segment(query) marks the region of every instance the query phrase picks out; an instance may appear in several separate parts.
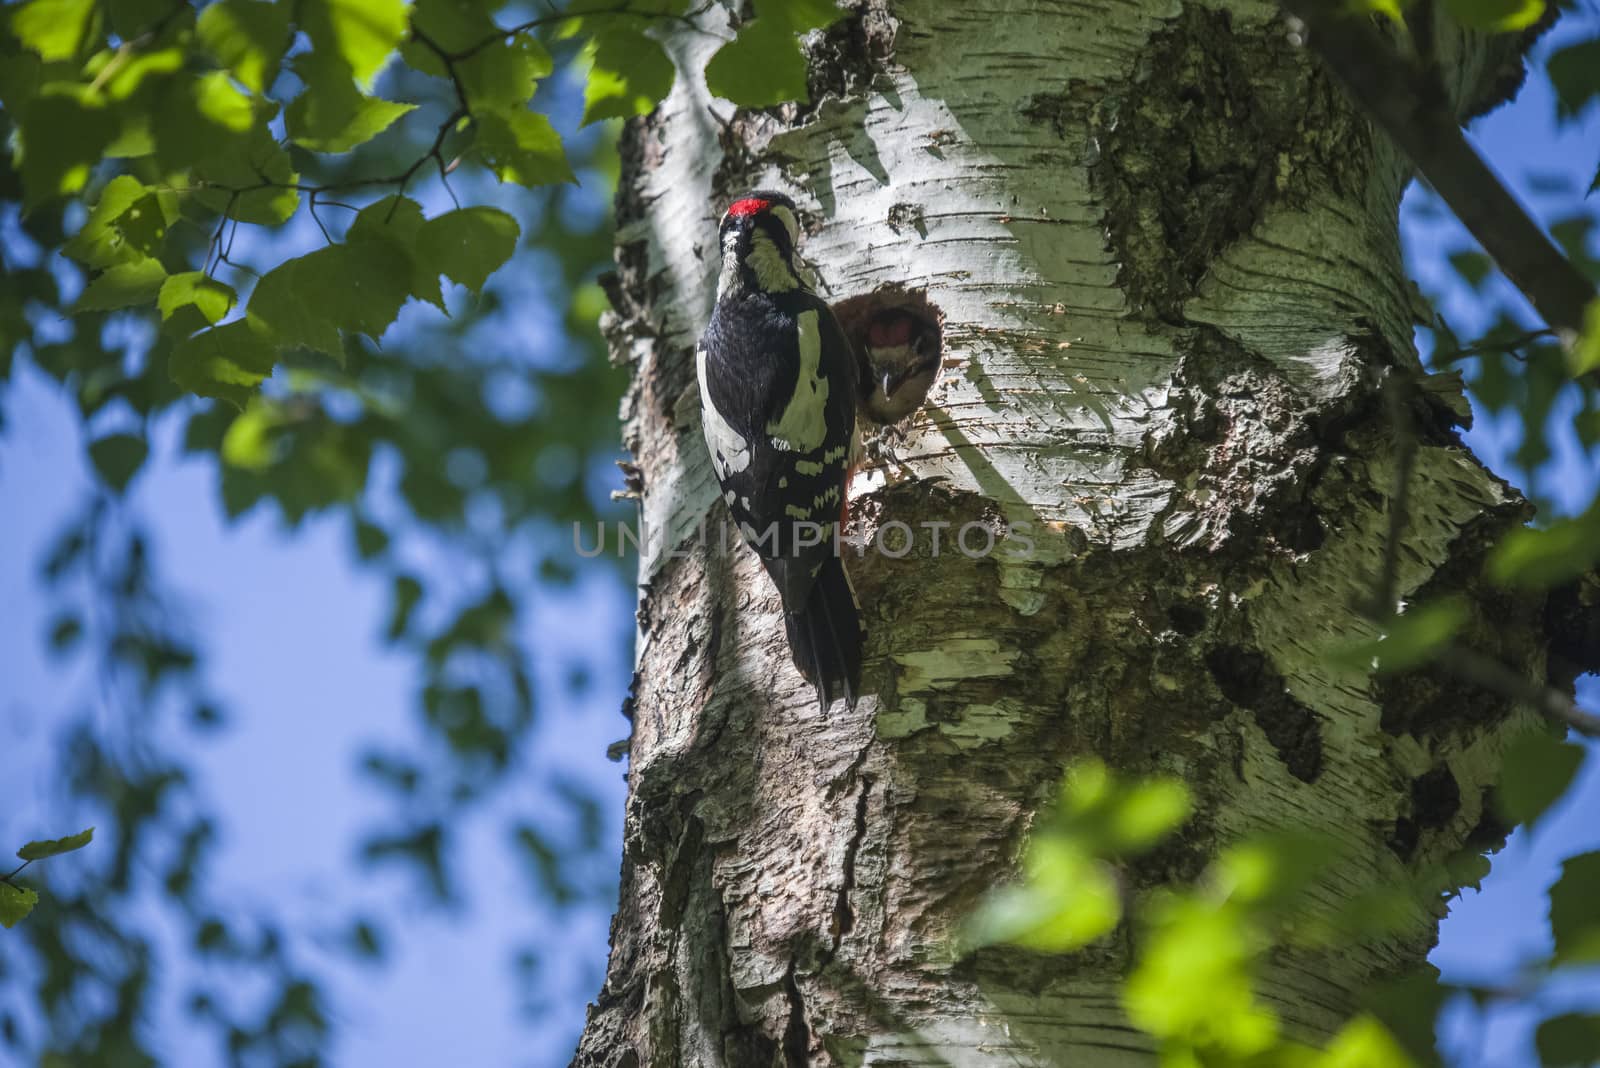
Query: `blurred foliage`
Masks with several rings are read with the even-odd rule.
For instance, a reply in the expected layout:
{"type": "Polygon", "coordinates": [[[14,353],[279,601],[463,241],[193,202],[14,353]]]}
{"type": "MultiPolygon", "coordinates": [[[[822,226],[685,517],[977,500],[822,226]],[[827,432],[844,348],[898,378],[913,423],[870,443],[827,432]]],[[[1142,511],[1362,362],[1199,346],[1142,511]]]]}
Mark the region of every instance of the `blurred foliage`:
{"type": "Polygon", "coordinates": [[[1194,887],[1167,886],[1135,893],[1127,876],[1126,861],[1158,845],[1186,823],[1191,809],[1187,787],[1175,779],[1119,776],[1097,760],[1087,759],[1068,770],[1058,803],[1034,828],[1027,846],[1021,883],[992,892],[974,916],[967,935],[970,946],[1004,942],[1046,952],[1072,952],[1108,937],[1127,920],[1134,929],[1134,959],[1122,999],[1129,1022],[1156,1041],[1163,1065],[1226,1068],[1250,1066],[1363,1066],[1403,1068],[1414,1063],[1393,1034],[1370,1014],[1356,1017],[1320,1052],[1285,1036],[1275,1013],[1257,994],[1262,963],[1274,947],[1293,943],[1343,953],[1354,939],[1388,927],[1395,912],[1393,895],[1383,894],[1387,909],[1368,899],[1335,919],[1306,895],[1315,882],[1339,863],[1341,851],[1331,839],[1307,832],[1261,833],[1225,849],[1194,887]]]}
{"type": "MultiPolygon", "coordinates": [[[[166,440],[209,468],[229,518],[269,509],[292,531],[315,515],[344,525],[356,558],[392,592],[384,639],[415,664],[419,743],[382,742],[360,756],[359,770],[392,809],[358,844],[362,864],[413,871],[424,899],[445,907],[461,900],[451,861],[468,815],[502,797],[527,766],[541,689],[526,634],[537,594],[573,579],[565,534],[575,521],[621,517],[605,494],[624,374],[607,364],[596,326],[612,240],[603,207],[616,182],[615,126],[582,126],[649,112],[676,80],[662,40],[688,26],[689,0],[581,0],[535,7],[495,0],[30,0],[0,8],[0,267],[0,388],[22,359],[52,378],[75,404],[97,489],[55,539],[39,570],[57,612],[46,640],[62,667],[88,666],[95,688],[59,735],[59,804],[110,829],[104,844],[77,862],[0,885],[6,917],[40,902],[0,949],[0,1042],[33,1061],[123,1067],[162,1062],[156,975],[183,953],[206,963],[208,983],[182,995],[187,1012],[231,1064],[309,1065],[325,1062],[334,1034],[325,985],[305,963],[308,933],[264,905],[246,907],[213,892],[216,828],[189,766],[191,746],[229,723],[183,609],[168,593],[131,492],[166,440]]],[[[506,848],[526,863],[530,891],[553,908],[613,906],[616,874],[589,789],[556,773],[541,789],[551,803],[507,816],[506,848]]],[[[742,63],[803,63],[797,34],[838,17],[827,0],[778,4],[726,45],[742,63]]],[[[354,961],[381,962],[390,939],[375,916],[319,917],[354,961]]],[[[540,953],[531,945],[514,954],[520,981],[536,974],[540,953]]],[[[742,104],[749,85],[732,78],[726,94],[742,104]]]]}
{"type": "MultiPolygon", "coordinates": [[[[1136,887],[1127,862],[1178,832],[1189,816],[1189,796],[1184,784],[1169,778],[1120,776],[1091,758],[1068,769],[1058,804],[1036,822],[1026,846],[1020,882],[992,891],[970,919],[965,940],[966,949],[1002,942],[1048,953],[1070,953],[1129,930],[1134,961],[1121,1000],[1130,1023],[1153,1038],[1163,1066],[1222,1068],[1401,1068],[1442,1063],[1434,1039],[1434,1016],[1450,997],[1467,996],[1481,1002],[1514,997],[1536,1005],[1542,987],[1568,969],[1600,960],[1600,852],[1570,857],[1549,896],[1554,953],[1528,964],[1516,981],[1501,988],[1439,981],[1433,970],[1370,991],[1368,1011],[1352,1019],[1319,1050],[1288,1034],[1261,991],[1270,954],[1289,946],[1314,963],[1318,954],[1336,958],[1367,938],[1389,934],[1415,923],[1418,900],[1447,899],[1482,872],[1470,854],[1440,873],[1435,886],[1352,885],[1347,851],[1331,835],[1296,829],[1257,832],[1224,849],[1193,886],[1136,887]],[[1328,896],[1315,888],[1337,880],[1342,903],[1330,914],[1328,896]]],[[[1583,750],[1537,733],[1518,745],[1523,753],[1509,760],[1500,790],[1506,809],[1535,819],[1571,779],[1583,750]],[[1554,789],[1526,783],[1540,749],[1562,751],[1568,774],[1554,789]]],[[[1550,1018],[1539,1030],[1538,1045],[1544,1065],[1588,1064],[1599,1046],[1585,1045],[1600,1017],[1572,1014],[1550,1018]]]]}

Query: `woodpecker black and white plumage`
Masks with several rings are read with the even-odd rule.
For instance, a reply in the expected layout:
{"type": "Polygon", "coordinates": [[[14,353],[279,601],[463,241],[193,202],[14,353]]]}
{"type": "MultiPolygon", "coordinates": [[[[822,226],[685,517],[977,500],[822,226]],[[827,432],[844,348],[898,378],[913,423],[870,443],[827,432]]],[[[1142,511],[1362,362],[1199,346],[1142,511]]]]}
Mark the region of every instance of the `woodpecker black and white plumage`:
{"type": "Polygon", "coordinates": [[[861,408],[864,415],[880,424],[897,424],[921,406],[938,372],[941,360],[937,329],[907,309],[889,309],[878,314],[866,326],[863,341],[865,361],[861,386],[861,408]]]}
{"type": "Polygon", "coordinates": [[[721,272],[715,308],[696,352],[704,434],[724,499],[747,544],[756,552],[781,595],[792,656],[802,675],[815,686],[824,712],[839,695],[853,707],[859,688],[862,636],[855,597],[838,554],[838,530],[844,516],[847,465],[854,435],[859,374],[856,358],[828,304],[813,293],[813,281],[797,260],[798,220],[794,203],[782,194],[757,190],[731,204],[720,223],[721,272]]]}

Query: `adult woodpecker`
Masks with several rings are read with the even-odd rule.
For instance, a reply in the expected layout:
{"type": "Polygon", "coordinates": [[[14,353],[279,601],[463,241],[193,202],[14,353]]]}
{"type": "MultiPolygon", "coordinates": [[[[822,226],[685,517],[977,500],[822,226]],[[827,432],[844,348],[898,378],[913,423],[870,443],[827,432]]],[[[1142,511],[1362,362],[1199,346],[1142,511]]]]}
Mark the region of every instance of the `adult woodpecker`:
{"type": "Polygon", "coordinates": [[[716,305],[696,353],[704,435],[723,496],[747,544],[756,552],[781,595],[791,653],[799,672],[816,687],[824,714],[838,695],[853,707],[859,688],[862,635],[855,598],[838,554],[837,531],[843,518],[847,465],[854,433],[859,372],[855,356],[829,306],[813,292],[811,277],[797,265],[798,220],[794,203],[778,192],[756,191],[731,203],[720,223],[721,270],[716,305]]]}

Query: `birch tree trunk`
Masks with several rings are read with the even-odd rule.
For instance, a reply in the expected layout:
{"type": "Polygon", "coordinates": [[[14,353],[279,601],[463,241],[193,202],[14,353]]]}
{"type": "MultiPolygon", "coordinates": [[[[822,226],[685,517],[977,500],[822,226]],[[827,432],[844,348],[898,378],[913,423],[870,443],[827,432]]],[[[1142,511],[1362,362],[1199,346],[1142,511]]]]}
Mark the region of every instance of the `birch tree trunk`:
{"type": "MultiPolygon", "coordinates": [[[[1408,168],[1294,44],[1273,6],[1077,0],[867,0],[811,46],[812,105],[730,114],[699,78],[715,36],[677,34],[678,88],[624,136],[612,352],[632,368],[624,435],[641,471],[644,530],[623,882],[609,969],[574,1063],[589,1066],[1150,1064],[1150,1047],[1117,1007],[1130,950],[1126,934],[1068,958],[997,949],[959,956],[951,937],[984,891],[1013,877],[1023,837],[1074,757],[1095,754],[1121,770],[1176,773],[1193,789],[1198,812],[1173,844],[1133,868],[1134,890],[1194,877],[1224,844],[1253,829],[1303,825],[1337,834],[1355,858],[1316,894],[1330,908],[1366,887],[1433,871],[1453,852],[1504,838],[1485,802],[1503,741],[1527,716],[1439,670],[1382,678],[1329,665],[1328,647],[1376,634],[1362,614],[1381,572],[1406,424],[1418,443],[1392,592],[1407,601],[1460,592],[1473,607],[1467,642],[1534,678],[1545,679],[1544,607],[1479,585],[1483,550],[1526,509],[1460,445],[1458,384],[1424,375],[1412,345],[1415,293],[1402,270],[1395,219],[1408,168]],[[700,435],[692,351],[716,287],[716,215],[732,196],[758,185],[793,192],[807,217],[802,247],[836,300],[897,286],[924,291],[943,316],[946,369],[889,462],[852,483],[852,522],[869,538],[892,520],[916,529],[915,550],[847,558],[869,632],[863,701],[824,716],[788,658],[776,594],[747,549],[716,545],[723,512],[700,435]]],[[[1421,893],[1405,931],[1336,955],[1275,957],[1264,992],[1291,1028],[1313,1039],[1331,1032],[1371,980],[1421,963],[1443,906],[1421,893]]],[[[1489,105],[1520,76],[1520,59],[1441,26],[1438,42],[1463,114],[1489,105]]]]}

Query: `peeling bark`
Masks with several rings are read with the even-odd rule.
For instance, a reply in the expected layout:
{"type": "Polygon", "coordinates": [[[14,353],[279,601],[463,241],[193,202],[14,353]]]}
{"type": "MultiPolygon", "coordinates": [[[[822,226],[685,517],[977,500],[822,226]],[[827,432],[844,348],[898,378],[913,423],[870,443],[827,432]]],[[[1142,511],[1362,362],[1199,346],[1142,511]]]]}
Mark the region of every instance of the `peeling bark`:
{"type": "MultiPolygon", "coordinates": [[[[1400,450],[1386,391],[1398,391],[1417,440],[1405,538],[1394,564],[1396,595],[1408,600],[1461,592],[1473,607],[1472,645],[1544,680],[1552,622],[1564,610],[1481,585],[1483,552],[1526,509],[1459,444],[1460,396],[1422,371],[1411,344],[1414,300],[1400,263],[1395,216],[1407,169],[1285,35],[1272,7],[1004,0],[985,6],[869,0],[812,44],[813,104],[728,115],[697,78],[715,39],[676,37],[681,78],[662,108],[627,128],[610,341],[634,375],[622,416],[642,481],[643,557],[623,884],[609,969],[574,1063],[586,1066],[1146,1064],[1151,1050],[1118,1009],[1127,934],[1065,958],[994,949],[958,957],[950,936],[985,890],[1012,877],[1029,824],[1073,758],[1092,753],[1127,771],[1179,774],[1197,796],[1197,814],[1176,840],[1128,872],[1136,890],[1194,877],[1225,843],[1263,827],[1311,826],[1338,836],[1355,859],[1315,892],[1330,909],[1366,887],[1434,870],[1452,852],[1501,840],[1485,801],[1503,742],[1529,715],[1436,671],[1380,679],[1329,664],[1328,647],[1374,634],[1361,612],[1381,571],[1400,450]],[[691,351],[715,290],[715,212],[733,195],[758,185],[793,191],[806,217],[805,251],[839,300],[891,286],[923,291],[942,315],[946,370],[892,452],[851,484],[852,530],[871,540],[899,521],[918,533],[911,552],[847,557],[869,632],[864,701],[824,717],[787,657],[777,597],[750,552],[716,546],[724,517],[700,435],[691,351]]],[[[1293,1029],[1314,1038],[1334,1029],[1372,979],[1417,965],[1432,944],[1442,904],[1420,896],[1405,930],[1328,957],[1286,952],[1273,960],[1264,993],[1293,1029]]],[[[1463,109],[1483,107],[1509,62],[1474,38],[1438,33],[1463,109]]]]}

